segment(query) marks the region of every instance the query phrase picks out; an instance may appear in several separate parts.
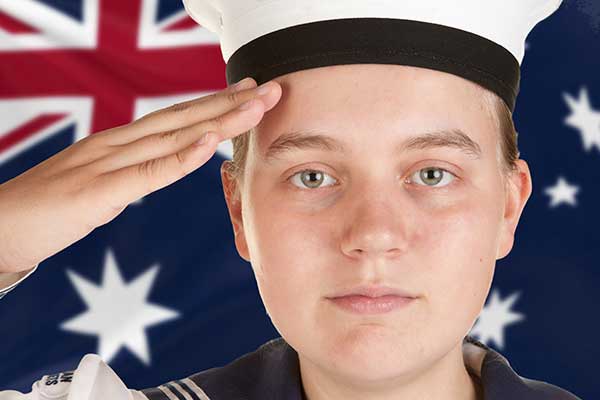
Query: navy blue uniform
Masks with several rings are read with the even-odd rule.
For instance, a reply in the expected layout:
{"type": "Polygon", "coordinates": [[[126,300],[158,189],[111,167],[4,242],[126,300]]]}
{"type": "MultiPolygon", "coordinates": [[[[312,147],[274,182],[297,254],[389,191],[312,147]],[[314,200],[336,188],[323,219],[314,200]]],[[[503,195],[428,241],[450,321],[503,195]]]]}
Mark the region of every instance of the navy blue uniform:
{"type": "MultiPolygon", "coordinates": [[[[182,393],[188,393],[193,400],[231,400],[235,399],[252,400],[306,400],[301,383],[297,352],[281,337],[267,342],[254,351],[246,354],[223,367],[213,368],[192,375],[188,379],[204,392],[199,394],[180,380],[172,381],[156,388],[140,390],[149,400],[160,400],[187,399],[182,393]]],[[[582,400],[573,394],[557,386],[544,382],[521,377],[513,370],[505,357],[491,348],[469,336],[465,338],[466,345],[477,345],[486,351],[482,366],[480,382],[483,389],[485,400],[582,400]]]]}

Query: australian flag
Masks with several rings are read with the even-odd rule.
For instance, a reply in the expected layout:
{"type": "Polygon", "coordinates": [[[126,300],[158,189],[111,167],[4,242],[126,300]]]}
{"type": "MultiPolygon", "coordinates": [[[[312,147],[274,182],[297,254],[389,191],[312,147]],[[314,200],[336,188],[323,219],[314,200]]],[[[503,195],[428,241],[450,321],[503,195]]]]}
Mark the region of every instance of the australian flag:
{"type": "MultiPolygon", "coordinates": [[[[147,388],[228,363],[279,335],[266,314],[249,264],[238,255],[221,184],[219,165],[233,154],[230,140],[221,144],[213,158],[190,175],[131,204],[120,216],[41,263],[37,270],[0,301],[0,390],[30,391],[32,383],[44,375],[75,369],[85,353],[97,353],[131,389],[147,388]]],[[[525,56],[521,68],[521,87],[514,116],[521,154],[531,168],[534,189],[521,217],[511,254],[497,262],[494,280],[484,307],[470,334],[505,355],[519,375],[556,384],[585,399],[599,399],[600,325],[600,215],[600,1],[567,0],[556,13],[535,27],[527,39],[525,56]]],[[[130,122],[154,110],[226,88],[225,67],[216,36],[190,19],[178,0],[0,0],[0,183],[11,179],[86,136],[130,122]]]]}

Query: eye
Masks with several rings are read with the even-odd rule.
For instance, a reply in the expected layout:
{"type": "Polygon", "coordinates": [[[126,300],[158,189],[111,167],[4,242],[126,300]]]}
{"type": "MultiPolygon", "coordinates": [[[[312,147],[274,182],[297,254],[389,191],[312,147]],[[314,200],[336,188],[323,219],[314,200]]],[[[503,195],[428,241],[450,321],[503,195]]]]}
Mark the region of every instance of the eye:
{"type": "Polygon", "coordinates": [[[444,169],[435,167],[427,167],[416,171],[411,177],[411,181],[413,181],[412,177],[416,176],[425,184],[418,184],[424,186],[435,187],[435,188],[447,186],[451,182],[453,181],[456,176],[450,172],[444,169]],[[436,185],[441,182],[446,183],[442,185],[436,185]]]}
{"type": "MultiPolygon", "coordinates": [[[[325,177],[329,177],[329,175],[318,170],[307,169],[298,172],[294,174],[288,178],[295,186],[302,188],[303,187],[299,185],[304,185],[310,189],[315,189],[319,188],[321,184],[325,180],[325,177]],[[294,184],[295,180],[299,182],[299,184],[294,184]]],[[[330,178],[334,181],[336,179],[330,178]]]]}

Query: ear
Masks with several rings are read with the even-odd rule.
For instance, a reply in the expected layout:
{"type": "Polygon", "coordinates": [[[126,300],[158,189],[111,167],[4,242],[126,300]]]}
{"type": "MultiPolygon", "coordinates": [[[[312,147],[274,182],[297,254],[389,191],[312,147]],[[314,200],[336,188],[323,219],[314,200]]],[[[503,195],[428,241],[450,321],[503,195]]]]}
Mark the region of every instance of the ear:
{"type": "Polygon", "coordinates": [[[508,181],[506,182],[505,197],[505,210],[503,218],[502,229],[498,251],[495,259],[501,259],[507,256],[513,247],[516,228],[525,205],[531,194],[532,190],[532,182],[530,172],[527,163],[521,159],[516,160],[517,170],[508,175],[508,181]]]}
{"type": "Polygon", "coordinates": [[[228,166],[232,165],[230,160],[225,160],[221,165],[220,170],[224,194],[233,228],[235,244],[238,252],[243,259],[250,262],[249,252],[245,235],[242,216],[241,198],[240,195],[241,191],[236,181],[228,170],[228,166]]]}

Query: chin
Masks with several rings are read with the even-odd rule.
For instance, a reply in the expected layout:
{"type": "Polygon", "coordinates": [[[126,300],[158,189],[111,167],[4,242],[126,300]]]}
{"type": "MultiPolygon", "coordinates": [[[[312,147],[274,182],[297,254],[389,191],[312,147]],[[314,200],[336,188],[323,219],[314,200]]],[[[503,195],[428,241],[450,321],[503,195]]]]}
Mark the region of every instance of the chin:
{"type": "Polygon", "coordinates": [[[372,352],[360,357],[356,354],[336,354],[332,355],[326,359],[327,366],[333,373],[343,376],[347,381],[365,388],[377,389],[404,376],[412,375],[418,366],[410,359],[389,351],[386,357],[379,353],[372,352]]]}
{"type": "Polygon", "coordinates": [[[402,347],[397,336],[391,327],[383,325],[380,323],[357,323],[356,325],[346,329],[342,332],[338,331],[334,334],[327,335],[327,343],[326,347],[331,356],[342,362],[365,369],[372,370],[379,370],[382,365],[387,364],[384,360],[396,358],[392,355],[398,352],[402,347]]]}

